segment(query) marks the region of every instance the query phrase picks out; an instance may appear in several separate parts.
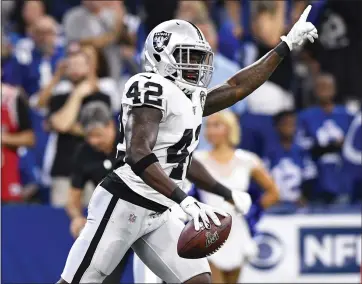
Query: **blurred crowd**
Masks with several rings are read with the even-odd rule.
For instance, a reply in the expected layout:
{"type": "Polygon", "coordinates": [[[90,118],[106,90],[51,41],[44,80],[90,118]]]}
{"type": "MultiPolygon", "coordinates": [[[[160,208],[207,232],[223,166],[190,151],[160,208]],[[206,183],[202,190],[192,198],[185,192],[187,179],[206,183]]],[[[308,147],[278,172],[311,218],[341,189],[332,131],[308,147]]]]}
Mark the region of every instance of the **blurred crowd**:
{"type": "MultiPolygon", "coordinates": [[[[280,36],[286,34],[308,3],[314,5],[309,19],[318,27],[319,39],[313,46],[308,43],[285,59],[268,81],[246,99],[230,108],[237,117],[241,127],[240,148],[254,152],[262,159],[279,187],[281,201],[301,206],[308,204],[354,203],[362,201],[362,167],[361,163],[362,141],[360,99],[362,87],[362,40],[361,1],[293,1],[253,0],[227,1],[128,0],[120,1],[90,1],[70,0],[16,1],[2,1],[1,80],[1,143],[2,203],[48,203],[58,207],[65,206],[67,191],[72,184],[72,176],[79,168],[74,158],[77,149],[84,139],[101,152],[108,148],[98,138],[85,136],[84,125],[79,116],[87,105],[98,103],[107,108],[115,122],[120,108],[123,87],[128,78],[142,70],[142,48],[148,32],[162,21],[177,18],[192,22],[199,27],[213,48],[215,70],[210,87],[222,83],[240,69],[251,64],[266,53],[280,41],[280,36]]],[[[212,145],[201,134],[200,149],[210,149],[212,145]]],[[[112,163],[105,159],[104,168],[110,171],[112,163]]],[[[258,192],[258,187],[252,183],[249,192],[258,192]]],[[[93,187],[82,184],[85,189],[93,187]]]]}

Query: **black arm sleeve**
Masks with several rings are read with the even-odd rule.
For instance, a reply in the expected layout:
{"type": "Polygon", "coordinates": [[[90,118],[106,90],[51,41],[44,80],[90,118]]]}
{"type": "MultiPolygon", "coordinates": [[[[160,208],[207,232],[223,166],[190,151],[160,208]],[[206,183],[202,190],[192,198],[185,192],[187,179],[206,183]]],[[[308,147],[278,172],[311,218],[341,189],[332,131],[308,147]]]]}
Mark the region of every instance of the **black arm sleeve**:
{"type": "Polygon", "coordinates": [[[31,122],[30,113],[30,109],[27,102],[26,101],[20,94],[17,99],[17,113],[18,117],[19,129],[21,131],[27,130],[31,130],[32,129],[31,122]]]}

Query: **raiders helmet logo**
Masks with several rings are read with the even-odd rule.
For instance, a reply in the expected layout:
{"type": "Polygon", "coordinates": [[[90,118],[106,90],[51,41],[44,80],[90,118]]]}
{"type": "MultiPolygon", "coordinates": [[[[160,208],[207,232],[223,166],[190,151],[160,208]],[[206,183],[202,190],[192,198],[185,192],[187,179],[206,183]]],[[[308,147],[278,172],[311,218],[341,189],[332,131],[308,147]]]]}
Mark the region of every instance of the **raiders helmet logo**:
{"type": "Polygon", "coordinates": [[[200,102],[202,110],[204,110],[204,107],[206,99],[206,93],[203,91],[201,91],[200,94],[200,102]]]}
{"type": "Polygon", "coordinates": [[[153,39],[153,43],[154,49],[158,52],[162,52],[167,45],[168,45],[171,35],[171,33],[168,33],[164,31],[156,33],[155,32],[153,39]]]}

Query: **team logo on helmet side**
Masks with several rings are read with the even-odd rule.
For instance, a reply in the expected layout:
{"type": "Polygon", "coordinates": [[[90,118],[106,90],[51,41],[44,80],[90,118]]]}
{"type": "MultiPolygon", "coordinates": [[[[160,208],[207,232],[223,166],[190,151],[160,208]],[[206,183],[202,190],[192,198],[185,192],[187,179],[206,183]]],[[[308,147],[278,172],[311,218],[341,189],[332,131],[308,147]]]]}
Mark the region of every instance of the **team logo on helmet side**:
{"type": "Polygon", "coordinates": [[[168,45],[171,35],[172,34],[164,31],[160,32],[158,32],[154,34],[153,40],[153,44],[154,48],[157,52],[162,52],[167,45],[168,45]]]}

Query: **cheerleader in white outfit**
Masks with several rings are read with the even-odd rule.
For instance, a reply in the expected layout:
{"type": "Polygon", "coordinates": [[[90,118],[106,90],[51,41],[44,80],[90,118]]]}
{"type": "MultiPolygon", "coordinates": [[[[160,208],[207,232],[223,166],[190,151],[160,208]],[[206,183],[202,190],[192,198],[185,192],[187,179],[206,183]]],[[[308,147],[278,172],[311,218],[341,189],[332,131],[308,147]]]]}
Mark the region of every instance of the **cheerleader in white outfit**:
{"type": "MultiPolygon", "coordinates": [[[[199,151],[194,153],[194,157],[199,160],[217,181],[232,190],[247,191],[249,186],[250,179],[255,180],[265,191],[261,201],[262,207],[266,208],[272,205],[278,201],[278,191],[276,186],[272,179],[265,169],[260,159],[253,153],[239,149],[235,150],[235,146],[239,144],[240,136],[240,130],[237,119],[234,114],[228,111],[223,111],[207,117],[205,135],[212,147],[212,151],[199,151]]],[[[200,190],[200,197],[203,202],[225,210],[233,216],[233,223],[231,232],[227,241],[219,251],[209,257],[209,260],[212,272],[213,283],[237,283],[243,263],[249,258],[257,254],[257,248],[249,232],[248,226],[243,216],[237,213],[234,208],[230,203],[225,202],[223,198],[214,194],[200,190]]]]}

